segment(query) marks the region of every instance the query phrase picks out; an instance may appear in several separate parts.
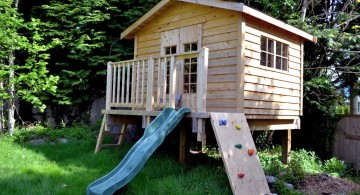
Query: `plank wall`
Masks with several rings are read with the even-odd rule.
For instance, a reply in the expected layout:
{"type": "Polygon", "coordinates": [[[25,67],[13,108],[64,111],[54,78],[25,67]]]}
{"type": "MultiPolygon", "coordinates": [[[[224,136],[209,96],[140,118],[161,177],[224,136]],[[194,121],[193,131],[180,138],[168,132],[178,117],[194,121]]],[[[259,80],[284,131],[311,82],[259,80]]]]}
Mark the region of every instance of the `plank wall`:
{"type": "Polygon", "coordinates": [[[203,24],[203,29],[202,46],[208,47],[210,51],[209,56],[208,84],[207,103],[207,111],[235,112],[236,95],[237,49],[238,33],[237,31],[240,14],[236,12],[217,8],[199,5],[180,2],[176,2],[171,7],[150,23],[145,26],[136,36],[136,57],[141,58],[160,55],[161,45],[161,32],[172,30],[187,26],[198,24],[203,24]]]}
{"type": "Polygon", "coordinates": [[[293,115],[295,119],[301,114],[302,104],[302,85],[301,72],[302,66],[301,57],[302,53],[301,48],[301,39],[297,36],[275,27],[260,20],[248,17],[245,16],[246,24],[245,46],[244,95],[244,111],[247,116],[251,118],[256,118],[260,119],[271,118],[275,116],[282,116],[288,118],[293,115]],[[287,71],[278,70],[260,65],[260,51],[261,35],[289,45],[289,70],[287,71]]]}
{"type": "Polygon", "coordinates": [[[348,116],[343,116],[337,125],[336,133],[334,137],[334,156],[339,159],[343,160],[348,164],[352,164],[356,169],[360,169],[360,158],[359,154],[360,146],[360,115],[350,115],[348,116]]]}
{"type": "MultiPolygon", "coordinates": [[[[246,23],[245,49],[244,90],[244,111],[247,117],[253,119],[297,119],[302,112],[302,80],[301,75],[302,63],[301,38],[257,19],[244,15],[246,23]],[[289,71],[283,71],[265,67],[260,65],[260,38],[262,35],[289,45],[289,71]]],[[[161,32],[172,30],[187,26],[198,24],[203,24],[203,30],[202,45],[210,49],[209,58],[207,102],[207,106],[206,110],[209,112],[236,112],[237,89],[238,53],[238,46],[240,38],[238,30],[242,15],[241,13],[217,8],[181,2],[177,2],[159,16],[146,25],[137,33],[135,41],[136,49],[135,53],[137,58],[143,58],[153,56],[159,56],[161,47],[161,32]]]]}

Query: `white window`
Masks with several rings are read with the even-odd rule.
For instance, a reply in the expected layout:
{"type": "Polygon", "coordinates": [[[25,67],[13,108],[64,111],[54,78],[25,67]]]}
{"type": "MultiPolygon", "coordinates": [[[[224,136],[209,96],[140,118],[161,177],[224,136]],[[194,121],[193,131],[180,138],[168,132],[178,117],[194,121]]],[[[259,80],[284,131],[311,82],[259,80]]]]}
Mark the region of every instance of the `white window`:
{"type": "Polygon", "coordinates": [[[184,89],[183,93],[196,93],[197,89],[196,90],[197,80],[197,67],[198,65],[197,58],[187,58],[189,59],[184,59],[184,89]]]}
{"type": "Polygon", "coordinates": [[[288,45],[278,41],[262,36],[261,39],[261,59],[260,63],[261,65],[281,70],[288,71],[288,63],[289,59],[288,50],[288,45]]]}

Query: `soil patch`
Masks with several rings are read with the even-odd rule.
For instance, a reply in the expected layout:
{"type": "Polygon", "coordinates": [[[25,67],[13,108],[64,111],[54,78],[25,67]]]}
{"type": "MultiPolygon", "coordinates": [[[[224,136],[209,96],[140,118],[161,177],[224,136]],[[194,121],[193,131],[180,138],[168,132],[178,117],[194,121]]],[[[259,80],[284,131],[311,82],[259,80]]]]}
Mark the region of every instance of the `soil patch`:
{"type": "Polygon", "coordinates": [[[318,174],[314,175],[307,175],[299,185],[300,191],[304,193],[305,194],[328,195],[333,194],[347,194],[351,192],[360,192],[360,185],[349,180],[341,178],[335,178],[327,174],[318,174]]]}

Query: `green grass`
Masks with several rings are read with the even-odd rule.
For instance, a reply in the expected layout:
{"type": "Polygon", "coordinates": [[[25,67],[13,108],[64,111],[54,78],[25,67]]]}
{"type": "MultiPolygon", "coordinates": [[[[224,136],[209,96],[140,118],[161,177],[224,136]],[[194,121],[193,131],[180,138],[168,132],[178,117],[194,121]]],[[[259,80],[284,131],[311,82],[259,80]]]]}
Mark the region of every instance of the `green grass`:
{"type": "MultiPolygon", "coordinates": [[[[47,194],[84,194],[88,184],[110,171],[115,167],[130,148],[132,144],[127,143],[120,149],[105,149],[94,156],[93,152],[95,145],[95,137],[93,137],[91,131],[83,131],[84,127],[66,128],[63,133],[58,130],[55,134],[60,136],[75,135],[83,134],[84,139],[80,139],[80,135],[66,144],[50,143],[57,138],[52,133],[44,135],[44,129],[32,131],[30,130],[23,131],[17,134],[12,138],[4,136],[0,138],[0,184],[1,194],[13,195],[24,194],[30,195],[47,194]],[[28,143],[28,139],[35,137],[43,137],[52,135],[50,142],[42,145],[35,145],[28,143]]],[[[156,152],[145,165],[141,172],[120,192],[123,194],[231,194],[231,190],[223,167],[211,166],[187,166],[179,163],[173,158],[163,154],[156,152]]]]}

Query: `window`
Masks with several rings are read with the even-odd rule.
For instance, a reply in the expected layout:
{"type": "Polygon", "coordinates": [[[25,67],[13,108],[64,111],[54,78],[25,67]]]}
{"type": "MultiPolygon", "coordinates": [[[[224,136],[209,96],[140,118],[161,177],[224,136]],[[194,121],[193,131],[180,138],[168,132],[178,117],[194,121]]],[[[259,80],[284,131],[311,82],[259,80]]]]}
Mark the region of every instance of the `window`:
{"type": "Polygon", "coordinates": [[[192,42],[194,43],[188,43],[184,44],[184,52],[190,52],[197,51],[198,49],[198,43],[196,42],[192,42]]]}
{"type": "MultiPolygon", "coordinates": [[[[169,94],[170,76],[170,64],[171,62],[169,58],[167,58],[165,64],[166,62],[166,94],[169,94]]],[[[165,53],[165,55],[177,54],[177,46],[167,46],[169,47],[164,47],[165,53]]]]}
{"type": "Polygon", "coordinates": [[[184,59],[184,93],[196,93],[197,75],[197,58],[187,58],[189,59],[184,59]]]}
{"type": "Polygon", "coordinates": [[[261,59],[260,63],[261,65],[281,70],[288,71],[288,58],[289,60],[288,53],[288,45],[284,44],[284,43],[273,40],[266,37],[261,37],[261,59]]]}
{"type": "Polygon", "coordinates": [[[165,55],[167,55],[176,54],[177,52],[177,47],[175,46],[167,46],[169,47],[164,47],[165,51],[165,55]]]}

